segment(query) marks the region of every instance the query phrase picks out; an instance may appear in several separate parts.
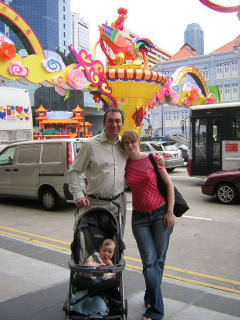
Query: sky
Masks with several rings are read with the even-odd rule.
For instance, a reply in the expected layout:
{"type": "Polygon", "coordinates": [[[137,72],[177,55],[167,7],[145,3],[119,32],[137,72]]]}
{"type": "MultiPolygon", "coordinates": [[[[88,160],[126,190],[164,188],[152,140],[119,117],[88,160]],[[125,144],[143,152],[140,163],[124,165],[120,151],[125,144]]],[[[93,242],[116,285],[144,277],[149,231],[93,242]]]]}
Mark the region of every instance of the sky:
{"type": "MultiPolygon", "coordinates": [[[[205,6],[198,0],[150,0],[146,1],[136,0],[75,0],[71,0],[71,11],[80,14],[86,21],[90,23],[90,41],[92,46],[94,42],[98,40],[99,32],[97,26],[108,21],[109,26],[118,15],[117,11],[119,7],[125,7],[128,11],[128,17],[124,23],[124,27],[139,35],[140,37],[150,39],[152,42],[163,50],[171,54],[175,54],[184,44],[184,32],[188,24],[195,23],[199,24],[204,33],[204,53],[207,54],[236,38],[240,33],[240,20],[238,20],[236,13],[223,13],[217,12],[205,6]]],[[[232,5],[236,5],[240,4],[240,0],[217,0],[213,2],[223,5],[228,2],[232,5]]],[[[101,49],[97,50],[97,58],[101,60],[101,49]]]]}

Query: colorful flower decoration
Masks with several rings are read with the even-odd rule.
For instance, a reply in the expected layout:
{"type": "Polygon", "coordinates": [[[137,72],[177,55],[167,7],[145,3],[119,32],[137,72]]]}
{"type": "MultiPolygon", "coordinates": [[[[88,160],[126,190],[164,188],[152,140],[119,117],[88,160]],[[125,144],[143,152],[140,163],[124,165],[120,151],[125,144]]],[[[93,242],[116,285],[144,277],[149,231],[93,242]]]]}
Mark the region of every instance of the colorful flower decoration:
{"type": "Polygon", "coordinates": [[[167,99],[167,101],[170,105],[174,105],[178,103],[180,97],[178,93],[174,91],[171,91],[170,89],[169,96],[169,102],[167,99]]]}
{"type": "Polygon", "coordinates": [[[189,97],[188,97],[184,99],[183,103],[186,107],[190,107],[191,103],[191,101],[189,97]]]}
{"type": "Polygon", "coordinates": [[[63,76],[61,75],[57,75],[53,80],[53,82],[57,84],[59,86],[63,86],[66,82],[63,76]]]}
{"type": "Polygon", "coordinates": [[[136,127],[140,127],[143,119],[144,117],[144,111],[143,107],[138,108],[140,109],[136,109],[136,110],[132,116],[132,120],[133,119],[136,126],[136,127]]]}
{"type": "Polygon", "coordinates": [[[64,69],[65,66],[61,61],[57,60],[54,58],[49,57],[49,58],[42,61],[42,64],[46,71],[51,72],[56,72],[64,69]]]}
{"type": "Polygon", "coordinates": [[[85,86],[87,79],[85,77],[84,72],[79,69],[71,69],[73,70],[69,70],[67,74],[67,84],[72,88],[77,90],[81,90],[85,86]]]}
{"type": "Polygon", "coordinates": [[[199,96],[198,89],[196,88],[192,88],[194,89],[191,89],[189,97],[189,99],[193,102],[197,101],[199,96]]]}
{"type": "Polygon", "coordinates": [[[13,75],[20,76],[26,76],[28,72],[27,68],[24,67],[20,61],[13,61],[9,64],[8,69],[9,73],[13,75]]]}
{"type": "Polygon", "coordinates": [[[10,43],[6,42],[2,42],[2,44],[0,46],[0,57],[5,58],[3,59],[9,60],[13,59],[16,55],[16,49],[14,45],[10,43]]]}
{"type": "Polygon", "coordinates": [[[95,93],[93,97],[93,99],[95,102],[96,104],[97,102],[97,109],[99,112],[99,108],[100,96],[98,93],[95,93]]]}
{"type": "Polygon", "coordinates": [[[209,95],[206,99],[207,104],[212,104],[216,103],[216,99],[214,95],[215,94],[209,94],[209,95]]]}
{"type": "Polygon", "coordinates": [[[67,90],[59,86],[55,86],[55,90],[59,95],[64,96],[65,96],[66,91],[67,90]]]}

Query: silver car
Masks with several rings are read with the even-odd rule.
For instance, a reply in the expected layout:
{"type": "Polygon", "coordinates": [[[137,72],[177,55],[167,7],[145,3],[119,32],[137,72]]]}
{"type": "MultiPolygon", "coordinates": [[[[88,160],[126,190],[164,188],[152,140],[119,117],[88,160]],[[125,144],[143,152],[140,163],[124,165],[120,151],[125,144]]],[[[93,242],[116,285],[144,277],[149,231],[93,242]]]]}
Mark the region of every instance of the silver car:
{"type": "Polygon", "coordinates": [[[181,149],[180,151],[175,143],[176,142],[168,141],[164,142],[150,141],[141,141],[140,144],[140,150],[144,152],[153,153],[157,153],[163,156],[164,156],[165,162],[165,166],[168,172],[173,171],[176,167],[180,167],[184,166],[184,159],[182,158],[182,154],[181,149]]]}
{"type": "Polygon", "coordinates": [[[5,196],[25,198],[38,198],[41,202],[43,207],[47,210],[56,210],[61,201],[72,201],[72,196],[68,188],[67,173],[78,151],[86,139],[82,138],[72,139],[66,139],[52,139],[28,141],[10,144],[0,151],[0,196],[5,196]]]}

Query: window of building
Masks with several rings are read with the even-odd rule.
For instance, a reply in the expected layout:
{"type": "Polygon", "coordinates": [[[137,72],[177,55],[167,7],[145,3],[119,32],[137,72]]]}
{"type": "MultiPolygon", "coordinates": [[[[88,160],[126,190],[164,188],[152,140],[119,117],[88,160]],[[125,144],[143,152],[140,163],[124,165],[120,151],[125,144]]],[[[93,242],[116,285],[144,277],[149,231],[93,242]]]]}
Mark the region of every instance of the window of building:
{"type": "Polygon", "coordinates": [[[223,92],[222,88],[219,88],[219,90],[220,100],[223,101],[223,92]]]}
{"type": "Polygon", "coordinates": [[[233,77],[238,77],[238,65],[237,64],[233,64],[231,68],[232,76],[233,77]]]}
{"type": "Polygon", "coordinates": [[[232,88],[232,100],[238,100],[239,92],[238,86],[236,85],[235,84],[232,88]]]}
{"type": "Polygon", "coordinates": [[[230,67],[226,65],[224,68],[224,78],[230,78],[230,67]]]}
{"type": "Polygon", "coordinates": [[[209,72],[207,68],[206,68],[202,70],[202,75],[205,80],[209,80],[209,72]]]}
{"type": "Polygon", "coordinates": [[[220,66],[218,66],[216,70],[216,77],[217,79],[221,79],[222,77],[222,67],[220,66]]]}
{"type": "Polygon", "coordinates": [[[224,101],[228,101],[231,100],[231,94],[229,86],[228,88],[227,86],[224,90],[224,101]]]}

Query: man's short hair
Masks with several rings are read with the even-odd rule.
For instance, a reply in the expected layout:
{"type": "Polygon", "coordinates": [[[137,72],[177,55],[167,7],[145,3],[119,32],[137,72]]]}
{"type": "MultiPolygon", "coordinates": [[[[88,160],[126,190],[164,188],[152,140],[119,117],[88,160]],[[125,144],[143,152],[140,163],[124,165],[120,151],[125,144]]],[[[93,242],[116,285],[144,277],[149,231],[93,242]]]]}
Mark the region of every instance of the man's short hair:
{"type": "Polygon", "coordinates": [[[106,111],[105,111],[103,119],[104,123],[106,123],[107,115],[108,113],[113,112],[117,113],[117,112],[121,114],[122,118],[122,124],[124,121],[124,115],[122,111],[120,109],[116,108],[110,108],[106,111]]]}

